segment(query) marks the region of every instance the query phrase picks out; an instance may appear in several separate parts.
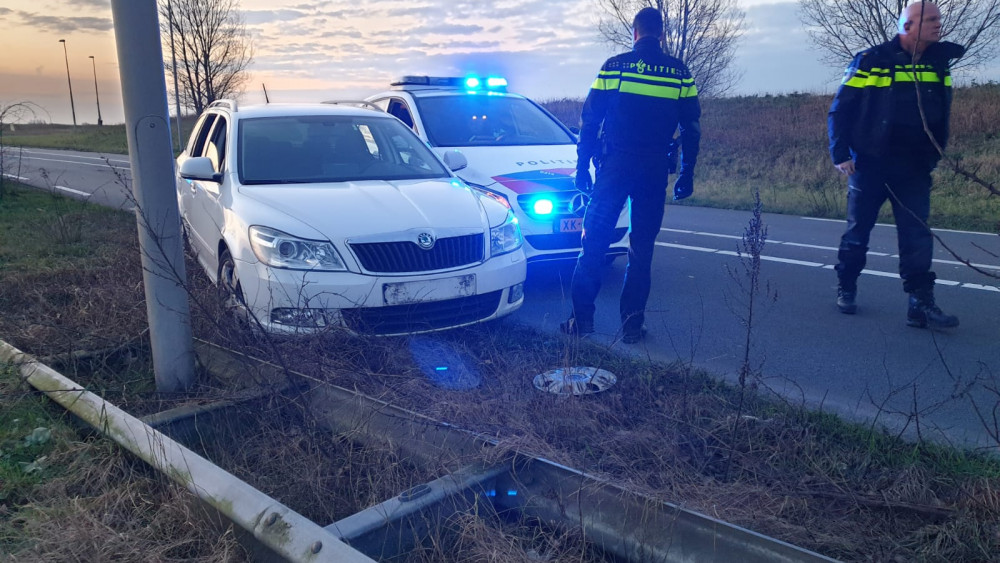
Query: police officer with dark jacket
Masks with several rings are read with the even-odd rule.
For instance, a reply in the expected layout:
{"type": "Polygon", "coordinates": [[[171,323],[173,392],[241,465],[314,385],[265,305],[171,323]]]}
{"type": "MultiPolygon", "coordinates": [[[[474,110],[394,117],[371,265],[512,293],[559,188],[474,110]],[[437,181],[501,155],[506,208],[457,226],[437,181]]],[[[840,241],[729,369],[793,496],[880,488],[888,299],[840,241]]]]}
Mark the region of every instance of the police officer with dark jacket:
{"type": "Polygon", "coordinates": [[[909,297],[907,325],[938,328],[958,326],[959,322],[955,316],[944,314],[936,304],[933,291],[935,275],[932,270],[933,236],[927,225],[930,207],[931,174],[947,141],[952,90],[949,62],[964,54],[964,48],[954,43],[940,42],[941,18],[939,9],[932,2],[918,2],[905,7],[899,19],[898,35],[890,41],[859,53],[851,63],[829,111],[828,124],[831,157],[837,169],[848,176],[847,229],[841,239],[836,269],[839,283],[837,305],[842,314],[856,313],[857,280],[865,265],[870,235],[882,204],[889,199],[896,222],[899,253],[899,273],[909,297]]]}
{"type": "Polygon", "coordinates": [[[700,111],[696,87],[689,71],[681,61],[664,53],[660,44],[663,37],[663,19],[657,8],[646,8],[639,11],[633,21],[634,51],[615,56],[604,63],[588,95],[583,109],[576,178],[578,190],[593,193],[584,218],[582,246],[572,280],[573,315],[560,328],[568,334],[583,335],[594,331],[595,300],[600,288],[600,279],[617,220],[626,201],[630,199],[631,234],[627,269],[620,302],[620,310],[624,343],[636,343],[642,338],[645,307],[651,287],[650,271],[655,239],[661,226],[664,210],[674,132],[680,129],[681,167],[674,189],[674,200],[688,197],[693,191],[693,177],[700,137],[700,111]],[[596,183],[592,183],[590,169],[592,159],[597,169],[596,183]]]}

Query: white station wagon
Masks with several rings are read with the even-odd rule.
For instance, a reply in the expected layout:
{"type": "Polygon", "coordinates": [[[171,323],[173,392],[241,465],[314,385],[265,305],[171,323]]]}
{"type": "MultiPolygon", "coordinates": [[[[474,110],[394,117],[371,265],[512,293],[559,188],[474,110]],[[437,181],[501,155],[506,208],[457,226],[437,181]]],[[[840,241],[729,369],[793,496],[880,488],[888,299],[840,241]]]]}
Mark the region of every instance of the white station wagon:
{"type": "Polygon", "coordinates": [[[213,102],[200,118],[183,153],[177,158],[177,196],[185,233],[199,263],[223,294],[228,313],[269,333],[299,333],[341,327],[360,333],[389,335],[433,331],[477,323],[509,314],[522,305],[526,263],[520,226],[512,212],[493,197],[464,183],[449,170],[467,165],[460,153],[445,155],[446,166],[408,127],[381,111],[331,104],[270,104],[240,107],[234,100],[213,102]]]}

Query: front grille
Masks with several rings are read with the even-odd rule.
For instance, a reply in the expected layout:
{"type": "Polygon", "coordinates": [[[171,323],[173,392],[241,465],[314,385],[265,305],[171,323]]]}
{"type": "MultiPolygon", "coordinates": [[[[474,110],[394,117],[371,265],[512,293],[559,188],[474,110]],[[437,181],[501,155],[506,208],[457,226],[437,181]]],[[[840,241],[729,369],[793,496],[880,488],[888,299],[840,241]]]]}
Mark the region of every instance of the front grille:
{"type": "Polygon", "coordinates": [[[487,318],[496,312],[502,294],[501,290],[490,293],[439,301],[380,307],[373,307],[342,310],[344,321],[350,329],[358,333],[379,334],[391,334],[429,331],[473,322],[487,318]]]}
{"type": "Polygon", "coordinates": [[[484,245],[482,232],[476,234],[438,239],[432,249],[426,251],[412,241],[401,241],[370,243],[351,243],[350,246],[366,271],[376,273],[409,273],[430,271],[454,268],[479,263],[484,259],[484,245]]]}
{"type": "MultiPolygon", "coordinates": [[[[546,250],[577,249],[581,247],[581,232],[575,232],[573,233],[557,233],[542,235],[525,235],[525,241],[537,250],[546,250]]],[[[621,241],[628,231],[627,227],[615,228],[612,238],[612,244],[621,241]]]]}

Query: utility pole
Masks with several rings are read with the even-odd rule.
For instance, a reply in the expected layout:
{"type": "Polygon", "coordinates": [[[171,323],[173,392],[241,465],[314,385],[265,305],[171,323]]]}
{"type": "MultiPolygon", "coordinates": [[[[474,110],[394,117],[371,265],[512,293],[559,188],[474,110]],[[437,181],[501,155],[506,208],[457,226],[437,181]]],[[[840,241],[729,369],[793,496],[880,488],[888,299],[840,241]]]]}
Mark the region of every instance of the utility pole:
{"type": "Polygon", "coordinates": [[[167,0],[168,19],[172,64],[172,72],[174,87],[175,113],[177,148],[178,152],[182,149],[181,132],[181,107],[179,101],[179,95],[175,46],[174,35],[174,21],[171,1],[167,0]]]}
{"type": "Polygon", "coordinates": [[[111,0],[121,81],[137,220],[156,387],[158,392],[176,392],[190,388],[194,383],[194,354],[179,215],[177,203],[172,143],[156,0],[111,0]]]}
{"type": "Polygon", "coordinates": [[[103,123],[100,108],[98,86],[96,72],[96,64],[94,56],[88,56],[92,61],[93,71],[94,69],[94,75],[95,93],[97,105],[97,125],[102,127],[103,123]]]}
{"type": "Polygon", "coordinates": [[[58,41],[63,44],[64,50],[64,55],[66,63],[67,79],[68,81],[72,116],[74,129],[77,125],[75,113],[75,107],[73,97],[72,87],[70,75],[70,71],[68,61],[68,51],[65,38],[58,41]]]}

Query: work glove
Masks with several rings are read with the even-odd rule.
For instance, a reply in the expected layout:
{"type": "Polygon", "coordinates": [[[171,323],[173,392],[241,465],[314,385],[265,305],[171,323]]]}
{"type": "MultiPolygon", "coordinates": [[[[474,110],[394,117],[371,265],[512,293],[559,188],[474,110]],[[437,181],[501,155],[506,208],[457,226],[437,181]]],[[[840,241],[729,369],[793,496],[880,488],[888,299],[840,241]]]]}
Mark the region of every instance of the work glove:
{"type": "Polygon", "coordinates": [[[582,193],[589,194],[593,191],[593,180],[589,168],[589,164],[585,167],[581,167],[577,169],[575,180],[576,188],[582,193]]]}
{"type": "Polygon", "coordinates": [[[674,193],[673,200],[677,201],[689,197],[693,192],[693,173],[682,169],[675,182],[673,191],[674,193]]]}

